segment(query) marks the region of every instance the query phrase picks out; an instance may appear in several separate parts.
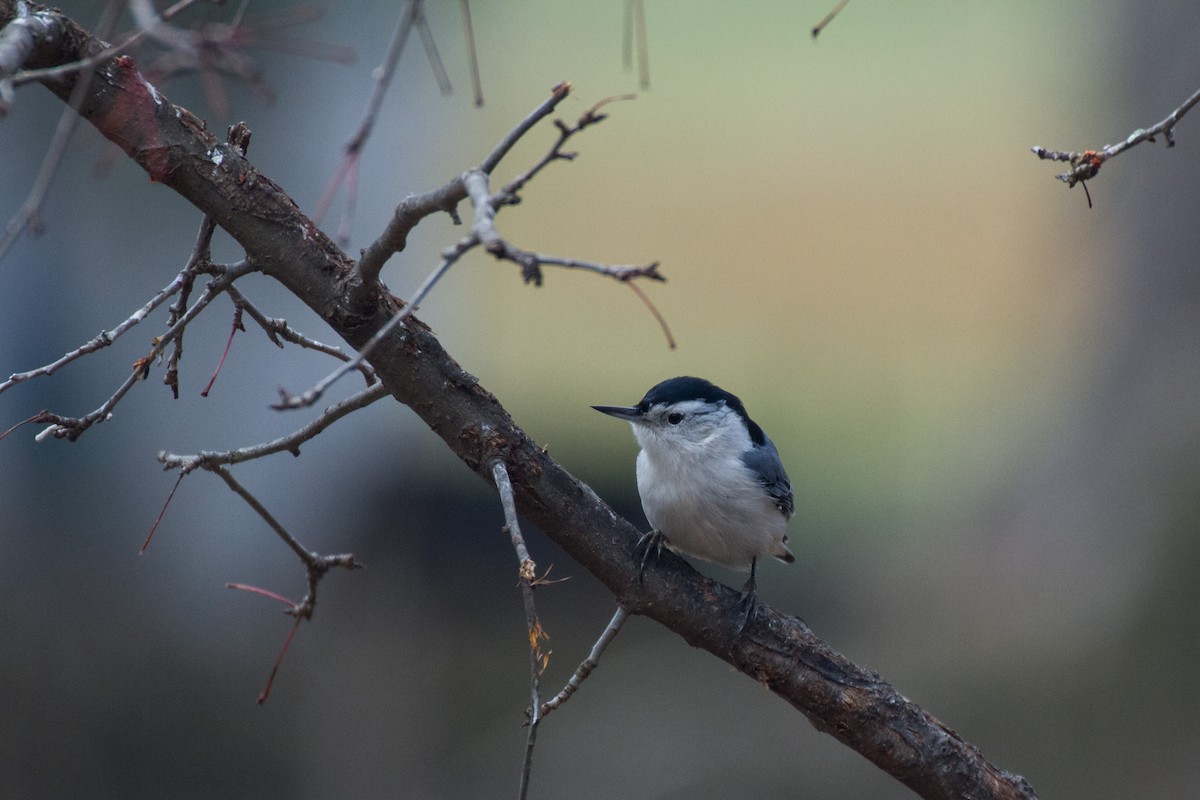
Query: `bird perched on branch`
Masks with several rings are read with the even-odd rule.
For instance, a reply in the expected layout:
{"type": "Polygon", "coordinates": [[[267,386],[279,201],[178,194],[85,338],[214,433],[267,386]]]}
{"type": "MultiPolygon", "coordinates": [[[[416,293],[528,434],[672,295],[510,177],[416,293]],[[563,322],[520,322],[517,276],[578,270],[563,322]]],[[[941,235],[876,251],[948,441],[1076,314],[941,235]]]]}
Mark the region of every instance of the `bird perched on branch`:
{"type": "Polygon", "coordinates": [[[672,550],[750,573],[741,595],[748,612],[743,627],[750,621],[756,604],[756,565],[759,557],[770,555],[789,564],[796,560],[787,546],[787,525],[794,512],[793,490],[774,443],[749,416],[740,398],[701,378],[684,376],[668,379],[651,388],[636,406],[593,406],[597,411],[630,422],[641,450],[636,461],[637,483],[644,511],[653,529],[639,540],[642,571],[651,552],[658,554],[664,544],[672,550]]]}

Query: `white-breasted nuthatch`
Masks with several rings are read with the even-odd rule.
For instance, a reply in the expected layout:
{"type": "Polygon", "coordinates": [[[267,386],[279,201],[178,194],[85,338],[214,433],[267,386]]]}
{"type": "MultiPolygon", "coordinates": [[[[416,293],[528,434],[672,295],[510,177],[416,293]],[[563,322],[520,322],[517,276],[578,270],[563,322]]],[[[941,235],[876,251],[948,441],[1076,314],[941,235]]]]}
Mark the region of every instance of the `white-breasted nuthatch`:
{"type": "Polygon", "coordinates": [[[635,407],[592,406],[601,412],[630,422],[641,449],[636,462],[637,483],[645,515],[653,529],[638,545],[644,548],[642,568],[650,549],[666,545],[675,551],[751,573],[743,590],[748,622],[755,605],[755,570],[758,557],[769,555],[791,564],[795,559],[787,546],[787,525],[794,512],[793,490],[774,444],[747,413],[741,399],[706,380],[687,376],[668,379],[651,388],[635,407]]]}

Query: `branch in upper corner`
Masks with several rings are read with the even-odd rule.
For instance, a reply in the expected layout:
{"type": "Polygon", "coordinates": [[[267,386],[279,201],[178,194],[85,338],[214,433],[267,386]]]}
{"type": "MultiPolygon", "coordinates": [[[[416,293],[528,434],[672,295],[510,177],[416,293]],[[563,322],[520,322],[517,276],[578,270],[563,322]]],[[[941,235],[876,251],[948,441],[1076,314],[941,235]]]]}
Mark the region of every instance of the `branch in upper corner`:
{"type": "Polygon", "coordinates": [[[1200,90],[1197,90],[1179,107],[1162,120],[1149,128],[1136,130],[1124,140],[1114,145],[1107,145],[1098,150],[1085,150],[1080,152],[1050,150],[1036,145],[1030,150],[1041,159],[1070,163],[1070,170],[1055,176],[1070,188],[1094,178],[1106,161],[1143,142],[1156,142],[1159,135],[1163,137],[1168,148],[1175,145],[1174,128],[1185,114],[1200,101],[1200,90]]]}

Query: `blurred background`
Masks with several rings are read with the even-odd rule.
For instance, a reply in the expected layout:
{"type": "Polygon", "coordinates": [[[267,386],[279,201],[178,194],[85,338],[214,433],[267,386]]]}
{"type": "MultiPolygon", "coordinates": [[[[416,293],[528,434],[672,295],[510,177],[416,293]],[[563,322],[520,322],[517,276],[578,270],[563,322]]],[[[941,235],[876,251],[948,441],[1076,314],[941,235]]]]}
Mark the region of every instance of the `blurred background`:
{"type": "MultiPolygon", "coordinates": [[[[640,526],[630,433],[588,406],[632,403],[663,377],[698,373],[737,393],[779,446],[796,488],[795,563],[761,570],[760,593],[976,744],[993,763],[1027,777],[1042,798],[1179,798],[1200,792],[1200,269],[1200,111],[1180,123],[1176,149],[1145,143],[1108,164],[1091,186],[1093,209],[1028,148],[1095,148],[1160,120],[1200,86],[1200,11],[1178,3],[894,3],[854,0],[815,43],[808,32],[834,2],[647,2],[650,89],[622,65],[623,1],[472,3],[486,105],[473,107],[458,3],[428,2],[428,21],[455,90],[441,96],[417,37],[410,38],[363,163],[349,253],[373,240],[405,194],[431,189],[476,163],[563,78],[576,87],[557,115],[571,121],[607,95],[638,93],[569,144],[579,158],[550,166],[498,220],[502,234],[524,249],[611,263],[661,262],[667,284],[642,284],[680,343],[671,351],[652,316],[628,288],[595,275],[548,269],[544,287],[523,286],[516,268],[476,252],[454,268],[420,312],[450,350],[560,462],[640,526]]],[[[146,555],[136,554],[176,479],[159,468],[154,454],[237,447],[279,437],[313,416],[269,411],[279,386],[300,392],[332,369],[329,358],[290,346],[281,352],[248,322],[207,399],[199,397],[225,347],[233,310],[222,298],[187,331],[178,402],[161,383],[161,366],[80,442],[36,441],[28,425],[0,443],[0,798],[469,798],[514,796],[524,747],[528,664],[516,565],[495,495],[405,408],[385,401],[340,422],[294,457],[279,455],[233,471],[308,548],[357,554],[368,569],[328,576],[314,620],[300,628],[265,707],[254,704],[291,623],[270,600],[222,588],[234,580],[300,598],[303,570],[255,514],[214,476],[196,473],[181,484],[146,555]]],[[[766,690],[652,623],[633,618],[578,695],[540,729],[531,798],[913,797],[911,792],[811,725],[766,690]]],[[[190,254],[200,214],[86,130],[77,135],[48,197],[41,237],[24,237],[0,264],[0,376],[45,364],[119,323],[175,276],[190,254]]],[[[249,157],[311,212],[362,114],[400,4],[362,1],[284,33],[356,52],[353,65],[255,50],[275,102],[227,80],[229,113],[217,115],[195,75],[172,80],[163,91],[220,130],[241,119],[254,131],[249,157]]],[[[109,349],[0,395],[0,430],[43,409],[79,416],[102,404],[166,325],[164,308],[109,349]]],[[[570,675],[614,610],[605,589],[534,530],[526,531],[535,560],[565,579],[537,596],[552,655],[542,685],[552,692],[570,675]]],[[[62,104],[38,86],[23,88],[0,128],[0,217],[14,213],[30,189],[62,104]]],[[[440,216],[424,222],[383,274],[395,294],[409,295],[462,231],[440,216]]],[[[330,331],[268,279],[239,282],[252,302],[312,337],[337,344],[330,331]]],[[[496,173],[506,181],[547,151],[556,132],[546,123],[525,138],[496,173]]],[[[253,2],[246,22],[266,25],[291,3],[253,2]]],[[[230,5],[188,12],[179,23],[230,20],[230,5]]],[[[102,4],[64,1],[64,10],[91,26],[102,4]]],[[[219,236],[217,258],[236,260],[240,251],[219,236]]],[[[323,223],[332,232],[344,207],[340,198],[323,223]]],[[[741,575],[697,565],[733,586],[741,575]]]]}

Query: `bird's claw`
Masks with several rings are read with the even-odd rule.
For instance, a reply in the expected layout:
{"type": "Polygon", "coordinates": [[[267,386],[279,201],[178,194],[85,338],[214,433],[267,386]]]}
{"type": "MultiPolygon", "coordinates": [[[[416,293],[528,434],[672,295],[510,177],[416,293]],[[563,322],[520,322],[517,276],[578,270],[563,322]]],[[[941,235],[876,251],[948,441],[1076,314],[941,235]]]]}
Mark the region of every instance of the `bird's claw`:
{"type": "Polygon", "coordinates": [[[640,552],[638,578],[642,583],[644,571],[652,553],[656,561],[661,556],[661,552],[666,542],[666,537],[662,532],[656,529],[652,529],[640,537],[635,547],[634,553],[636,557],[640,552]]]}
{"type": "Polygon", "coordinates": [[[745,613],[736,635],[741,636],[754,620],[758,610],[756,572],[756,559],[752,561],[750,575],[743,587],[738,603],[739,607],[745,606],[745,613]]]}

